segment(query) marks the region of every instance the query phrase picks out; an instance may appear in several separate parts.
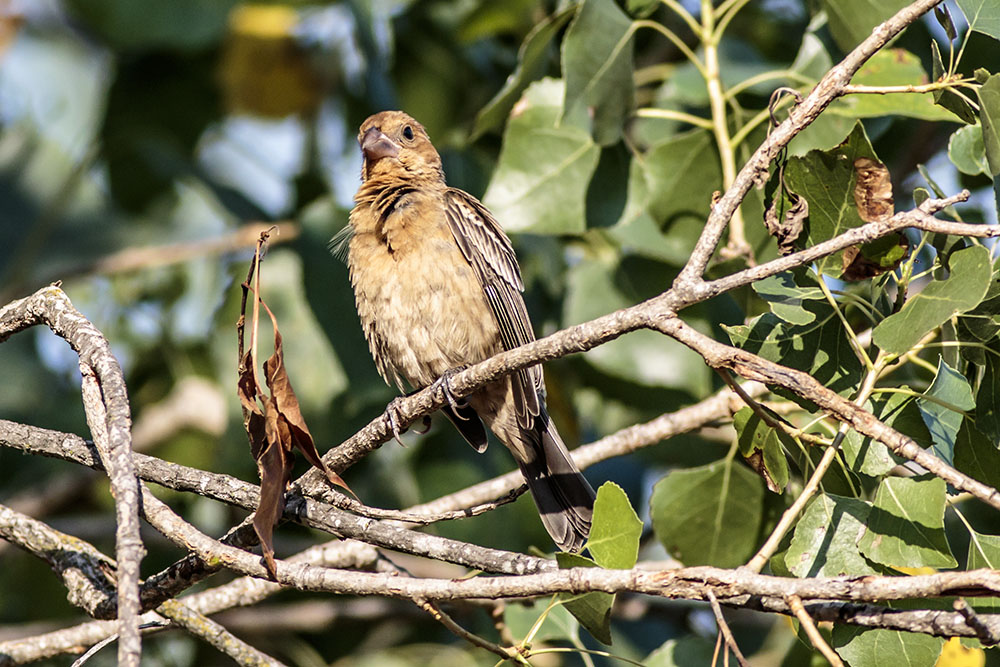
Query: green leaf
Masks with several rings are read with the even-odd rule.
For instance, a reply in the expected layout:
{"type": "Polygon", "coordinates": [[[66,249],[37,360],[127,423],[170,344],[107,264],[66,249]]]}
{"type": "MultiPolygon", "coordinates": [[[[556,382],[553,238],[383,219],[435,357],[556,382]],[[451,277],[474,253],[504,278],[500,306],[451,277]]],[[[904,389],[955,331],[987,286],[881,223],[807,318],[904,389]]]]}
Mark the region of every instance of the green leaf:
{"type": "Polygon", "coordinates": [[[939,478],[900,478],[890,477],[882,480],[877,491],[865,532],[858,544],[861,553],[870,560],[895,568],[908,567],[950,568],[957,566],[945,536],[943,521],[946,497],[946,483],[939,478]]]}
{"type": "Polygon", "coordinates": [[[747,325],[723,326],[734,345],[774,362],[805,371],[834,391],[841,393],[851,393],[860,381],[862,372],[861,362],[852,349],[839,320],[827,302],[811,301],[802,306],[816,315],[816,321],[806,325],[791,325],[781,320],[772,313],[766,313],[747,325]]]}
{"type": "Polygon", "coordinates": [[[721,167],[714,138],[709,130],[697,129],[670,138],[651,147],[641,158],[650,195],[649,210],[655,220],[664,228],[671,228],[676,232],[679,227],[694,226],[695,239],[709,213],[713,191],[721,189],[721,167]]]}
{"type": "MultiPolygon", "coordinates": [[[[931,446],[932,440],[913,398],[902,393],[876,394],[867,402],[864,407],[889,426],[910,437],[923,446],[931,446]]],[[[873,477],[881,477],[904,460],[890,451],[883,443],[861,435],[851,429],[843,443],[844,456],[851,469],[873,477]]]]}
{"type": "MultiPolygon", "coordinates": [[[[615,595],[603,592],[591,592],[577,595],[565,594],[559,594],[563,604],[588,632],[597,640],[607,645],[612,643],[610,628],[610,617],[615,595]]],[[[577,567],[599,567],[596,563],[590,559],[576,554],[559,552],[556,556],[560,569],[565,569],[577,567]]]]}
{"type": "Polygon", "coordinates": [[[970,29],[989,35],[995,39],[1000,40],[1000,6],[993,0],[957,0],[957,3],[965,15],[969,23],[970,29]]]}
{"type": "MultiPolygon", "coordinates": [[[[710,389],[711,373],[701,357],[684,346],[672,341],[666,341],[663,336],[651,331],[636,331],[592,350],[586,355],[585,362],[614,377],[622,378],[642,385],[663,386],[682,389],[693,394],[710,389]]],[[[663,265],[656,264],[629,271],[630,263],[603,258],[582,260],[571,267],[567,281],[567,293],[563,306],[563,325],[567,326],[587,321],[605,313],[630,305],[648,296],[626,292],[624,287],[631,282],[649,285],[662,278],[663,265]]]]}
{"type": "Polygon", "coordinates": [[[784,563],[794,575],[800,577],[822,577],[846,574],[874,574],[879,573],[862,555],[856,543],[864,532],[872,504],[861,500],[823,493],[810,501],[796,525],[790,545],[784,556],[784,563]]]}
{"type": "Polygon", "coordinates": [[[483,200],[507,231],[555,234],[580,233],[586,229],[585,202],[587,187],[599,156],[599,148],[592,140],[588,131],[564,118],[560,124],[563,84],[560,80],[544,79],[529,86],[517,112],[509,119],[498,164],[483,200]]]}
{"type": "Polygon", "coordinates": [[[907,300],[902,309],[879,323],[873,331],[873,342],[887,352],[900,355],[905,353],[918,343],[922,337],[948,320],[955,315],[975,308],[984,299],[992,279],[992,265],[989,251],[983,246],[972,246],[952,253],[950,261],[950,276],[944,280],[936,280],[928,285],[919,293],[907,300]]]}
{"type": "Polygon", "coordinates": [[[610,236],[620,244],[623,252],[642,256],[667,262],[675,266],[682,266],[688,259],[697,239],[700,229],[694,225],[680,225],[675,229],[664,231],[648,210],[650,191],[643,162],[635,157],[630,164],[625,208],[616,224],[607,230],[610,236]]]}
{"type": "Polygon", "coordinates": [[[788,466],[784,448],[794,449],[795,445],[790,437],[766,424],[750,407],[744,407],[734,415],[734,426],[736,430],[741,454],[747,459],[756,452],[760,452],[766,472],[778,493],[785,488],[788,481],[788,466]]]}
{"type": "Polygon", "coordinates": [[[743,563],[751,556],[756,545],[763,511],[763,488],[761,480],[750,470],[729,460],[722,460],[702,467],[671,471],[655,485],[650,502],[654,532],[669,553],[689,566],[706,564],[721,567],[734,567],[743,563]]]}
{"type": "Polygon", "coordinates": [[[822,6],[827,14],[830,30],[837,44],[844,52],[848,52],[870,35],[873,29],[908,4],[907,0],[822,0],[822,6]]]}
{"type": "Polygon", "coordinates": [[[606,482],[598,490],[593,512],[592,528],[586,545],[598,566],[610,569],[629,569],[634,567],[638,556],[639,542],[643,526],[623,489],[613,482],[606,482]]]}
{"type": "Polygon", "coordinates": [[[562,44],[562,57],[563,75],[566,82],[564,109],[569,113],[578,108],[593,111],[595,140],[602,145],[615,144],[621,136],[624,120],[633,106],[634,90],[632,66],[632,22],[613,0],[584,0],[568,30],[562,44]]]}
{"type": "MultiPolygon", "coordinates": [[[[827,151],[814,150],[801,157],[792,157],[786,165],[786,182],[790,190],[806,199],[809,203],[808,234],[808,245],[813,245],[829,239],[849,229],[863,224],[855,203],[853,193],[856,180],[854,165],[855,160],[862,157],[878,160],[862,125],[858,122],[851,133],[843,143],[827,151]]],[[[842,252],[817,261],[819,270],[833,277],[839,277],[842,269],[842,252]]]]}
{"type": "MultiPolygon", "coordinates": [[[[970,537],[966,565],[967,570],[986,568],[995,570],[1000,568],[1000,536],[979,533],[969,528],[970,537]]],[[[1000,609],[1000,598],[994,597],[977,597],[974,601],[974,607],[978,610],[983,610],[995,613],[1000,609]]]]}
{"type": "MultiPolygon", "coordinates": [[[[964,415],[943,405],[924,399],[918,399],[917,404],[934,442],[933,451],[936,455],[951,464],[953,460],[955,443],[964,415]]],[[[924,394],[949,404],[960,410],[970,410],[976,407],[971,388],[963,375],[948,365],[942,357],[939,361],[936,375],[931,385],[924,394]]]]}
{"type": "Polygon", "coordinates": [[[993,441],[983,434],[968,420],[964,420],[956,438],[954,458],[954,466],[960,471],[994,488],[1000,487],[1000,452],[993,441]]]}
{"type": "Polygon", "coordinates": [[[983,140],[982,127],[978,125],[967,125],[954,132],[949,139],[948,148],[948,157],[960,172],[971,175],[989,174],[989,166],[986,156],[983,140]]]}
{"type": "MultiPolygon", "coordinates": [[[[647,656],[641,663],[646,667],[688,667],[692,665],[710,665],[715,655],[714,642],[695,636],[686,636],[676,639],[670,639],[647,656]]],[[[730,664],[736,663],[734,658],[730,664]]]]}
{"type": "Polygon", "coordinates": [[[833,628],[832,645],[840,656],[852,667],[880,667],[886,664],[887,656],[891,656],[892,667],[930,667],[936,664],[944,639],[918,633],[910,633],[888,630],[871,630],[837,623],[833,628]]]}
{"type": "MultiPolygon", "coordinates": [[[[976,124],[976,115],[968,101],[950,89],[940,89],[933,91],[932,95],[934,103],[952,112],[967,124],[976,124]]],[[[932,39],[931,43],[932,57],[932,73],[934,81],[941,81],[948,73],[945,68],[937,42],[932,39]]]]}
{"type": "Polygon", "coordinates": [[[814,312],[804,308],[803,304],[808,301],[825,300],[823,292],[813,279],[803,272],[783,272],[753,283],[753,290],[763,299],[769,303],[772,312],[786,322],[797,325],[805,325],[814,321],[816,316],[814,312]]]}
{"type": "Polygon", "coordinates": [[[980,104],[980,117],[984,147],[989,167],[989,173],[994,177],[1000,176],[1000,74],[994,74],[976,91],[980,104]]]}
{"type": "MultiPolygon", "coordinates": [[[[874,94],[863,93],[846,95],[829,106],[828,113],[855,118],[865,118],[892,115],[899,115],[928,120],[959,121],[952,109],[936,105],[934,95],[930,93],[908,93],[874,94]]],[[[852,78],[851,84],[878,87],[927,84],[929,79],[918,57],[907,50],[890,48],[877,52],[852,78]]]]}
{"type": "Polygon", "coordinates": [[[576,12],[577,4],[571,4],[547,17],[533,28],[525,38],[518,52],[518,63],[513,73],[509,76],[501,89],[477,114],[470,140],[475,140],[493,128],[501,126],[515,104],[529,84],[544,74],[548,51],[548,47],[559,31],[576,12]]]}
{"type": "MultiPolygon", "coordinates": [[[[533,637],[533,642],[543,642],[555,640],[570,641],[578,635],[578,624],[569,611],[561,605],[556,605],[551,608],[533,637]]],[[[522,604],[512,603],[504,606],[504,621],[507,625],[513,637],[519,640],[525,639],[546,606],[536,601],[534,604],[522,604]]]]}
{"type": "Polygon", "coordinates": [[[984,354],[983,372],[975,400],[976,407],[975,418],[976,427],[996,442],[1000,442],[1000,361],[996,344],[984,354]]]}
{"type": "Polygon", "coordinates": [[[984,568],[993,569],[1000,569],[1000,536],[982,534],[972,530],[970,534],[970,541],[967,558],[967,570],[984,568]]]}

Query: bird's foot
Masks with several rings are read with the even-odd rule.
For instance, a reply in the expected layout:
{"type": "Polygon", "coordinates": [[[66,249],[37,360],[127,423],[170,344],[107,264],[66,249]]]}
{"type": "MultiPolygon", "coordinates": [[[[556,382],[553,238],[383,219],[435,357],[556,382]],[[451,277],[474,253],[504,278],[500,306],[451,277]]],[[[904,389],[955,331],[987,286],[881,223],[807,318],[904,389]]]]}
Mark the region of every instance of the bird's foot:
{"type": "Polygon", "coordinates": [[[431,385],[435,391],[442,392],[453,412],[459,419],[466,420],[469,418],[462,415],[460,411],[469,405],[467,401],[463,399],[456,399],[450,385],[451,378],[456,374],[468,368],[467,364],[446,371],[431,385]]]}
{"type": "MultiPolygon", "coordinates": [[[[402,421],[401,417],[400,402],[403,397],[396,397],[387,406],[384,414],[395,439],[397,443],[404,447],[407,445],[401,440],[401,434],[407,431],[407,428],[400,428],[398,424],[402,421]]],[[[431,425],[431,419],[429,415],[424,415],[421,420],[421,429],[414,429],[414,432],[420,435],[426,434],[429,430],[431,425]]]]}
{"type": "Polygon", "coordinates": [[[400,402],[403,397],[396,397],[388,404],[385,410],[384,415],[388,423],[396,442],[401,446],[406,447],[405,443],[401,439],[401,434],[407,430],[406,428],[400,429],[399,424],[402,421],[400,413],[400,402]]]}

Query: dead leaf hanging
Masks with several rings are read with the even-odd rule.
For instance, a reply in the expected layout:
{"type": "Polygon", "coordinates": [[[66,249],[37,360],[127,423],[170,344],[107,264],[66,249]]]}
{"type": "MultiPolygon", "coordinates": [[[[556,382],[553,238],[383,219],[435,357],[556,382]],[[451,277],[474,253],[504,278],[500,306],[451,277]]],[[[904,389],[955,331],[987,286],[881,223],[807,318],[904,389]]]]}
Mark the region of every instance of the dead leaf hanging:
{"type": "Polygon", "coordinates": [[[243,408],[245,427],[261,481],[260,497],[253,524],[260,541],[265,565],[272,578],[277,578],[273,546],[273,529],[284,511],[286,491],[294,463],[293,449],[299,449],[310,463],[322,471],[330,482],[351,491],[342,478],[327,467],[319,455],[302,413],[285,366],[283,355],[283,342],[275,316],[260,296],[260,262],[262,247],[268,235],[263,232],[245,284],[242,312],[238,323],[240,360],[237,392],[243,408]],[[262,305],[271,320],[274,336],[274,351],[264,363],[264,381],[270,393],[266,395],[257,378],[256,365],[257,332],[259,324],[259,309],[262,305]],[[251,349],[243,352],[247,292],[253,293],[254,303],[252,324],[251,349]],[[249,287],[256,273],[256,286],[249,287]]]}

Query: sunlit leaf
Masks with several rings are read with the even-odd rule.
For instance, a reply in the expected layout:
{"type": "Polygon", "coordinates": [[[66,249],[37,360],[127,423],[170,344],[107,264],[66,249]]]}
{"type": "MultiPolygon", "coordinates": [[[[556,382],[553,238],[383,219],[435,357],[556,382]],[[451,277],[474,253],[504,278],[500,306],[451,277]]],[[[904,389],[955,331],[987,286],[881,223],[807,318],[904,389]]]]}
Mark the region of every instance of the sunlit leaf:
{"type": "MultiPolygon", "coordinates": [[[[919,444],[926,447],[933,443],[914,399],[906,394],[893,392],[888,394],[876,394],[865,403],[864,407],[889,426],[913,439],[919,444]]],[[[905,460],[892,453],[883,443],[850,430],[843,444],[844,457],[851,469],[873,477],[881,477],[905,460]]]]}
{"type": "Polygon", "coordinates": [[[957,0],[957,3],[967,18],[971,29],[990,36],[1000,41],[1000,6],[992,0],[957,0]]]}
{"type": "Polygon", "coordinates": [[[831,32],[838,46],[846,53],[870,35],[873,29],[908,4],[907,0],[822,0],[822,6],[827,15],[831,32]]]}
{"type": "Polygon", "coordinates": [[[821,494],[811,500],[796,524],[790,545],[784,556],[785,564],[794,575],[800,577],[815,577],[836,576],[844,574],[874,574],[879,573],[859,550],[857,544],[864,531],[871,509],[871,504],[862,500],[827,494],[821,494]]]}
{"type": "Polygon", "coordinates": [[[814,321],[816,316],[814,312],[804,308],[802,304],[808,301],[824,300],[824,294],[815,280],[802,273],[784,272],[753,283],[752,287],[761,298],[768,302],[773,313],[790,324],[805,325],[814,321]]]}
{"type": "MultiPolygon", "coordinates": [[[[750,466],[758,472],[772,492],[781,493],[788,482],[788,466],[784,448],[793,449],[794,443],[791,438],[776,428],[770,426],[749,407],[743,407],[734,416],[734,423],[741,454],[747,459],[750,466]]],[[[772,415],[773,420],[779,419],[778,415],[772,415]]]]}
{"type": "Polygon", "coordinates": [[[1000,74],[993,74],[977,91],[980,107],[980,119],[982,130],[982,136],[990,174],[996,178],[1000,173],[1000,74]]]}
{"type": "Polygon", "coordinates": [[[934,665],[941,651],[944,639],[924,634],[884,630],[871,630],[843,624],[835,624],[833,631],[832,644],[836,651],[852,667],[879,667],[885,664],[886,656],[892,656],[892,664],[896,667],[929,667],[934,665]]]}
{"type": "Polygon", "coordinates": [[[986,156],[983,140],[982,127],[978,125],[969,125],[960,128],[953,133],[949,139],[948,148],[948,156],[952,163],[962,172],[970,175],[989,174],[989,166],[986,156]]]}
{"type": "Polygon", "coordinates": [[[498,165],[483,200],[508,232],[579,233],[586,229],[585,200],[588,185],[599,156],[599,148],[585,128],[565,118],[560,121],[564,85],[559,80],[545,79],[530,85],[509,120],[498,165]]]}
{"type": "MultiPolygon", "coordinates": [[[[843,143],[827,151],[812,150],[804,156],[789,159],[786,169],[786,186],[794,193],[805,198],[809,203],[808,244],[813,245],[831,238],[849,229],[863,224],[853,197],[856,176],[854,164],[859,158],[877,159],[861,124],[857,123],[853,131],[843,143]]],[[[820,271],[839,278],[842,268],[842,260],[839,253],[817,261],[820,271]]]]}
{"type": "Polygon", "coordinates": [[[955,443],[954,464],[957,469],[975,479],[995,488],[1000,487],[1000,452],[997,448],[996,443],[982,433],[968,420],[964,420],[959,430],[955,443]]]}
{"type": "MultiPolygon", "coordinates": [[[[613,594],[596,591],[577,595],[565,593],[560,595],[566,608],[595,639],[607,645],[611,645],[610,621],[611,609],[615,598],[613,594]]],[[[581,555],[563,552],[558,552],[556,556],[560,569],[579,567],[599,567],[594,561],[581,555]]]]}
{"type": "MultiPolygon", "coordinates": [[[[936,90],[932,94],[934,103],[952,112],[965,123],[972,124],[976,122],[976,115],[967,99],[957,94],[955,90],[945,88],[936,90]]],[[[932,73],[934,81],[942,81],[948,75],[937,42],[932,39],[931,43],[932,59],[932,73]]]]}
{"type": "Polygon", "coordinates": [[[638,556],[639,542],[642,532],[642,524],[623,489],[612,482],[605,482],[598,490],[593,512],[592,526],[586,546],[596,563],[603,568],[614,569],[628,569],[634,567],[638,556]]]}
{"type": "Polygon", "coordinates": [[[946,568],[955,567],[957,563],[952,554],[943,528],[946,488],[945,482],[938,478],[907,478],[889,477],[882,480],[877,491],[864,533],[858,543],[861,553],[870,560],[892,567],[925,567],[946,568]]]}
{"type": "MultiPolygon", "coordinates": [[[[936,104],[932,93],[911,93],[869,94],[865,93],[845,96],[829,106],[828,113],[856,118],[865,118],[892,115],[899,115],[928,120],[958,121],[956,115],[936,104]]],[[[889,48],[877,52],[852,78],[852,84],[879,87],[891,86],[922,85],[930,81],[917,56],[905,50],[889,48]]]]}
{"type": "Polygon", "coordinates": [[[986,295],[992,278],[992,264],[989,251],[981,246],[972,246],[952,253],[950,260],[950,276],[944,280],[935,280],[906,302],[901,310],[879,323],[873,331],[873,342],[885,351],[896,354],[903,354],[912,348],[926,334],[957,314],[970,310],[978,305],[986,295]]]}
{"type": "Polygon", "coordinates": [[[955,410],[970,410],[976,407],[971,388],[963,375],[948,365],[943,358],[939,358],[936,376],[924,395],[938,399],[954,407],[950,408],[926,399],[917,399],[917,404],[934,442],[933,452],[950,464],[954,454],[955,440],[964,417],[962,413],[955,410]]]}
{"type": "Polygon", "coordinates": [[[851,347],[842,325],[831,306],[825,302],[810,301],[803,304],[804,309],[814,314],[815,321],[805,325],[790,325],[771,313],[767,313],[753,320],[747,325],[728,326],[724,327],[734,345],[777,363],[805,371],[833,390],[839,392],[851,392],[860,380],[862,369],[861,363],[851,347]]]}

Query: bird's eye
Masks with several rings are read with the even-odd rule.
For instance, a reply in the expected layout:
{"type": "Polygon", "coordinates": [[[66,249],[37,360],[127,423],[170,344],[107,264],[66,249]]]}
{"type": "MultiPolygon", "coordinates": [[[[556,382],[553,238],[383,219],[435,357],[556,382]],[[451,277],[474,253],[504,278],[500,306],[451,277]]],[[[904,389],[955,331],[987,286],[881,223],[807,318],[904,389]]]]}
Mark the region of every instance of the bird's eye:
{"type": "Polygon", "coordinates": [[[412,128],[408,125],[403,128],[402,135],[407,140],[413,140],[414,136],[412,128]]]}

